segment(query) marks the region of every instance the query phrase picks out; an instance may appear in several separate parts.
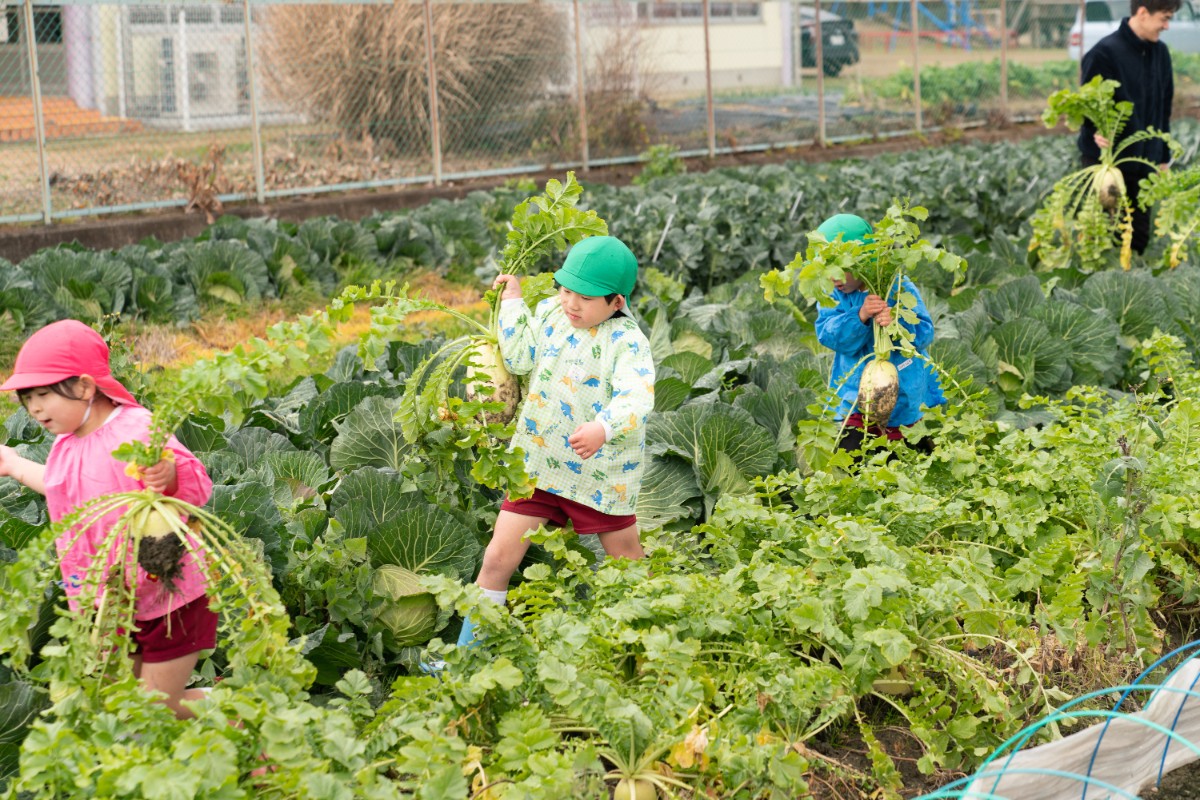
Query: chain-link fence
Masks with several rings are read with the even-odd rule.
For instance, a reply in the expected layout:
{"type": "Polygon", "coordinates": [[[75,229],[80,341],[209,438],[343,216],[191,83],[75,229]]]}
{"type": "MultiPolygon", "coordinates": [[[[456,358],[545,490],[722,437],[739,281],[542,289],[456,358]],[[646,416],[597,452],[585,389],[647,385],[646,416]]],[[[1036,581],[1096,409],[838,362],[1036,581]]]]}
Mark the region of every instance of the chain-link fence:
{"type": "MultiPolygon", "coordinates": [[[[651,145],[664,144],[695,154],[762,149],[1027,118],[1039,112],[1049,92],[1078,82],[1079,55],[1128,15],[1129,0],[906,0],[902,1],[558,0],[495,2],[244,0],[191,4],[28,0],[0,5],[0,223],[185,205],[212,213],[221,202],[428,182],[638,159],[651,145]]],[[[1178,108],[1196,96],[1200,70],[1200,11],[1186,0],[1165,37],[1174,52],[1178,108]]]]}

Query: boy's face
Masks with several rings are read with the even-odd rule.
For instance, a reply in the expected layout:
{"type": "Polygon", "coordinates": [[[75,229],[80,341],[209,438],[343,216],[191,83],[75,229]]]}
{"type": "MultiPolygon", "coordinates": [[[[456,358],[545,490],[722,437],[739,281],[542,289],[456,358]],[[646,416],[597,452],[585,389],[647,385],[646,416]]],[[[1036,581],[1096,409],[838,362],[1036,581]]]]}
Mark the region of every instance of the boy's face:
{"type": "Polygon", "coordinates": [[[559,292],[559,300],[562,309],[573,327],[580,329],[587,329],[602,323],[624,307],[624,297],[619,295],[610,303],[603,297],[592,297],[579,294],[561,286],[559,292]]]}
{"type": "Polygon", "coordinates": [[[859,291],[862,287],[862,281],[852,276],[850,272],[845,272],[843,280],[835,280],[834,285],[837,289],[847,294],[859,291]]]}
{"type": "Polygon", "coordinates": [[[1138,37],[1146,41],[1153,42],[1159,41],[1162,32],[1167,31],[1172,20],[1174,12],[1169,10],[1165,11],[1151,12],[1142,5],[1130,20],[1131,26],[1138,37]]]}

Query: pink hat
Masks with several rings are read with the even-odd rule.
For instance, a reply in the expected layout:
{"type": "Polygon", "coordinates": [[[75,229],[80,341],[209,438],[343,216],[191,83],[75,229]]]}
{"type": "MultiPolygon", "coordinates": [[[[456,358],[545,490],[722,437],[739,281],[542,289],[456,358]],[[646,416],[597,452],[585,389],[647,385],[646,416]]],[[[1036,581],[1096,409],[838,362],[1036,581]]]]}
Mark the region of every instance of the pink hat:
{"type": "Polygon", "coordinates": [[[0,386],[0,390],[20,390],[52,385],[72,377],[87,375],[94,379],[99,390],[115,402],[135,406],[141,406],[134,398],[111,374],[109,363],[109,348],[99,334],[86,324],[75,320],[64,320],[47,325],[31,335],[18,352],[12,376],[0,386]]]}

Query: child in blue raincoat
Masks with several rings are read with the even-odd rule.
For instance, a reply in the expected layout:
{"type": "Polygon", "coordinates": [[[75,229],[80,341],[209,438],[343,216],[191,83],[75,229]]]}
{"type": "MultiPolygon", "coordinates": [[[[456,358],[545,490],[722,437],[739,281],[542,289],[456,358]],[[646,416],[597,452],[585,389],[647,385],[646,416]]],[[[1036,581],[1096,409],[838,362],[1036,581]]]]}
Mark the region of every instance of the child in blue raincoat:
{"type": "MultiPolygon", "coordinates": [[[[847,273],[844,280],[836,282],[832,295],[836,305],[820,307],[816,324],[817,341],[835,352],[830,385],[839,400],[834,410],[836,420],[845,422],[843,435],[838,442],[839,449],[860,452],[866,435],[883,436],[890,440],[904,439],[901,429],[914,424],[923,417],[923,407],[933,407],[947,403],[936,371],[927,359],[929,346],[934,338],[933,321],[915,285],[905,278],[900,289],[916,296],[917,323],[901,322],[914,334],[913,345],[923,358],[907,357],[896,351],[890,356],[899,376],[898,399],[884,429],[874,425],[864,431],[864,419],[856,405],[862,373],[874,349],[874,325],[887,326],[893,322],[890,300],[868,292],[859,281],[847,273]]],[[[826,220],[818,229],[830,242],[836,240],[865,242],[872,233],[871,225],[861,217],[850,214],[838,214],[826,220]]],[[[920,450],[932,450],[932,443],[927,437],[912,444],[920,450]]]]}

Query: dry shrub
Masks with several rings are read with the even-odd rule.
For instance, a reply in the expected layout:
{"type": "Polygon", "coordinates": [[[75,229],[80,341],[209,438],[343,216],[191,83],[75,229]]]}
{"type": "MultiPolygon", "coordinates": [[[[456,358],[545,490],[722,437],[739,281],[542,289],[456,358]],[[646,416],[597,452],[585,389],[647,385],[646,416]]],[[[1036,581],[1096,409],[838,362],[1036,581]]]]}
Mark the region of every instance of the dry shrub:
{"type": "MultiPolygon", "coordinates": [[[[590,154],[595,157],[638,154],[650,143],[653,132],[651,113],[655,107],[653,97],[660,79],[653,67],[653,55],[642,35],[642,26],[627,2],[585,3],[583,26],[586,41],[587,61],[585,81],[585,99],[590,154]]],[[[561,87],[564,93],[558,104],[547,106],[536,124],[533,152],[551,158],[579,157],[580,151],[576,86],[561,87]]]]}
{"type": "MultiPolygon", "coordinates": [[[[322,5],[293,5],[273,7],[265,20],[262,54],[268,89],[282,102],[303,108],[312,119],[333,123],[346,137],[391,143],[398,153],[430,152],[429,98],[423,5],[397,2],[389,5],[336,6],[322,5]]],[[[551,79],[565,68],[568,44],[561,9],[539,3],[437,4],[432,8],[440,123],[444,142],[479,141],[498,118],[518,117],[541,97],[551,79]]]]}
{"type": "Polygon", "coordinates": [[[627,4],[613,3],[607,14],[603,30],[593,21],[593,31],[604,30],[604,34],[593,41],[586,83],[586,96],[590,145],[596,153],[628,154],[641,152],[649,143],[652,135],[650,114],[655,105],[652,97],[656,88],[657,73],[654,69],[652,52],[641,34],[642,26],[627,4]]]}

